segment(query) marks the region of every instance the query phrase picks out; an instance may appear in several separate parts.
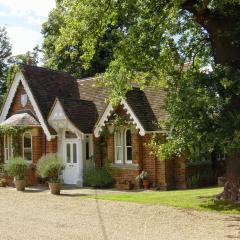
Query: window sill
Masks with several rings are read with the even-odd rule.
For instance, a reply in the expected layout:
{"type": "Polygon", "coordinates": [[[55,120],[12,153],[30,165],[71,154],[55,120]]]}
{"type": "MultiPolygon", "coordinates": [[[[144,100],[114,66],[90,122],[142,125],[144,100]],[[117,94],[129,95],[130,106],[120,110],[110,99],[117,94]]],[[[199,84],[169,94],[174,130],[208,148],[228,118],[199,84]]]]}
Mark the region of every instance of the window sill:
{"type": "Polygon", "coordinates": [[[134,169],[138,170],[139,168],[139,164],[122,164],[112,163],[111,166],[115,168],[128,169],[134,169]]]}

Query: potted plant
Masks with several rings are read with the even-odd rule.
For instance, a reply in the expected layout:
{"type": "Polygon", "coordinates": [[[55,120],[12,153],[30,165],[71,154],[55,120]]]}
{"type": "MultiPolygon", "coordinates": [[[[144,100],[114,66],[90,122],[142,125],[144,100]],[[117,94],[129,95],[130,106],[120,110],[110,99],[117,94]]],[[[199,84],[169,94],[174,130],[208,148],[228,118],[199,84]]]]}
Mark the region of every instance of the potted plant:
{"type": "Polygon", "coordinates": [[[18,191],[24,191],[25,189],[26,183],[25,176],[28,169],[28,164],[26,160],[21,157],[17,157],[10,159],[4,166],[4,170],[5,170],[8,176],[14,177],[14,183],[18,191]]]}
{"type": "Polygon", "coordinates": [[[150,182],[148,178],[148,173],[146,171],[142,171],[136,178],[137,181],[141,181],[143,185],[144,189],[149,189],[150,185],[150,182]]]}
{"type": "Polygon", "coordinates": [[[49,187],[52,194],[58,195],[60,194],[61,186],[61,181],[59,177],[59,176],[64,169],[65,167],[63,160],[56,155],[54,154],[47,154],[41,158],[37,164],[37,172],[42,178],[46,178],[48,181],[49,187]]]}

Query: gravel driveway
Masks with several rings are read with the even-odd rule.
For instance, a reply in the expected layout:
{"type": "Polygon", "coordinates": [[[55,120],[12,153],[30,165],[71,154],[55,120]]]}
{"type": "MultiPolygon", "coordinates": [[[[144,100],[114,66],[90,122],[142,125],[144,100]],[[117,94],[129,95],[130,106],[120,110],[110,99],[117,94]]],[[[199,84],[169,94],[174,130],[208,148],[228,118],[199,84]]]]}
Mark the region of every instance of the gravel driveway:
{"type": "Polygon", "coordinates": [[[96,200],[80,197],[86,194],[101,194],[103,191],[87,190],[64,190],[62,196],[54,196],[49,194],[48,191],[36,190],[29,190],[23,193],[11,188],[0,188],[0,240],[33,240],[38,239],[43,240],[47,239],[66,240],[84,239],[85,240],[96,240],[100,239],[107,240],[169,240],[205,240],[240,239],[240,216],[221,215],[210,213],[179,209],[156,205],[145,205],[132,203],[96,200]]]}

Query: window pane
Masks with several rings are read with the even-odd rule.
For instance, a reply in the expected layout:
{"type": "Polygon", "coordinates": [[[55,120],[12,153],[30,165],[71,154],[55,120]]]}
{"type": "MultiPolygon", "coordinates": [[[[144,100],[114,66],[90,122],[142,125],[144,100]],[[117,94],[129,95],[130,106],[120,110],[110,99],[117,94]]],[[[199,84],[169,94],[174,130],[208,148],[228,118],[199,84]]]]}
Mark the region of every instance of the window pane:
{"type": "Polygon", "coordinates": [[[121,146],[122,144],[122,142],[121,139],[122,141],[121,137],[121,133],[118,129],[115,134],[116,134],[116,146],[121,146]]]}
{"type": "Polygon", "coordinates": [[[24,158],[29,161],[33,160],[32,159],[32,153],[31,149],[26,149],[25,147],[24,152],[24,158]]]}
{"type": "Polygon", "coordinates": [[[67,146],[67,163],[71,163],[71,155],[70,144],[67,144],[66,148],[67,146]]]}
{"type": "Polygon", "coordinates": [[[31,148],[31,135],[29,133],[25,133],[24,136],[24,148],[31,148]]]}
{"type": "Polygon", "coordinates": [[[116,160],[120,161],[124,160],[123,159],[122,147],[117,147],[116,150],[116,157],[117,159],[116,160]]]}
{"type": "Polygon", "coordinates": [[[73,145],[73,163],[77,163],[77,147],[75,143],[73,145]]]}
{"type": "Polygon", "coordinates": [[[128,129],[126,132],[126,146],[132,146],[131,133],[132,132],[128,129]]]}
{"type": "Polygon", "coordinates": [[[86,142],[86,160],[89,160],[90,156],[89,147],[89,142],[86,142]]]}
{"type": "Polygon", "coordinates": [[[127,161],[132,161],[132,147],[127,147],[127,161]]]}

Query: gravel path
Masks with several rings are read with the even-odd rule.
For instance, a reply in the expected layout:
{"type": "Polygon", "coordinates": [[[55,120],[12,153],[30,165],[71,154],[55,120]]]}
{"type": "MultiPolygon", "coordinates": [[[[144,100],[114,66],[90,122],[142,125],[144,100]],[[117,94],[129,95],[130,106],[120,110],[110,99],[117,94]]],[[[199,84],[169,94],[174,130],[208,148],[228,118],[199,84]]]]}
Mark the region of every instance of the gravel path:
{"type": "Polygon", "coordinates": [[[99,191],[75,190],[65,190],[61,196],[54,196],[49,194],[48,191],[39,191],[29,190],[23,193],[11,188],[0,188],[0,240],[34,240],[38,239],[43,240],[76,240],[96,240],[100,239],[107,240],[191,240],[205,240],[240,239],[240,216],[221,215],[210,213],[179,209],[156,205],[146,205],[122,202],[106,201],[83,198],[82,195],[94,193],[99,194],[99,191]]]}

